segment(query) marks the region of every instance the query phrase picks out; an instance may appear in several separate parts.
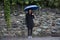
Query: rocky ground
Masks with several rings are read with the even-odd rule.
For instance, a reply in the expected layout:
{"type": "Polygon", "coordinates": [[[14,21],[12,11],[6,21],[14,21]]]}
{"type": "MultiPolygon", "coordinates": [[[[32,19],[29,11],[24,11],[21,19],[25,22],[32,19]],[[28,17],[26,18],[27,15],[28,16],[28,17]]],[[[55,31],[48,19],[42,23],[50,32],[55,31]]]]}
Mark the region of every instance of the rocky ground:
{"type": "MultiPolygon", "coordinates": [[[[25,22],[25,13],[24,11],[23,13],[18,5],[17,9],[13,9],[15,10],[11,9],[14,11],[11,13],[11,19],[12,27],[8,29],[10,30],[7,31],[6,21],[5,23],[4,14],[4,6],[2,4],[0,7],[0,36],[18,36],[19,37],[25,35],[23,36],[27,36],[27,28],[25,22]]],[[[51,36],[51,29],[56,27],[52,26],[52,22],[56,20],[55,16],[56,14],[56,12],[51,9],[47,8],[45,9],[40,9],[38,12],[37,9],[34,13],[35,17],[34,21],[35,25],[33,29],[33,36],[51,36]]]]}

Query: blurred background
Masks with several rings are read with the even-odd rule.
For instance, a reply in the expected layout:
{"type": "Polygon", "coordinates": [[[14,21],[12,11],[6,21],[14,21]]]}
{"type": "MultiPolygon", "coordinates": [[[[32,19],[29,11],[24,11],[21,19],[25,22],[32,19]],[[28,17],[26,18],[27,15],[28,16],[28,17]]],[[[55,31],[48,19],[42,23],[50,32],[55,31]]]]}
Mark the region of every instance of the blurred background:
{"type": "Polygon", "coordinates": [[[0,37],[6,37],[6,36],[10,37],[8,36],[13,37],[27,37],[28,36],[27,33],[27,28],[25,22],[25,16],[24,7],[28,5],[34,4],[39,6],[39,9],[33,12],[35,16],[34,23],[35,27],[34,25],[33,32],[33,37],[42,37],[51,36],[56,37],[60,37],[60,0],[0,0],[0,37]]]}

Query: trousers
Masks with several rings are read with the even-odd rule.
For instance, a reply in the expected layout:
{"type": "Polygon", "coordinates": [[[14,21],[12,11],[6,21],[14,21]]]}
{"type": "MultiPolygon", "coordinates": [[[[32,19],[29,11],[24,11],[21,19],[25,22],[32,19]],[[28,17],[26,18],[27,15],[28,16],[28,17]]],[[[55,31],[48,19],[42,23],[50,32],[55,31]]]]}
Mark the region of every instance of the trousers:
{"type": "Polygon", "coordinates": [[[28,28],[28,36],[32,36],[32,34],[33,28],[28,28]]]}

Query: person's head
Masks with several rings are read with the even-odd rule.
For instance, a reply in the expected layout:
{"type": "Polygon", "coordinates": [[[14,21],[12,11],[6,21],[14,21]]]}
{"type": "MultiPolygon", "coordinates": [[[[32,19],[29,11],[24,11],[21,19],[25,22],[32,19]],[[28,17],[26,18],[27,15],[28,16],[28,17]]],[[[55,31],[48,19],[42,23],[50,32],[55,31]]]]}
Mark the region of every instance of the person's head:
{"type": "Polygon", "coordinates": [[[28,11],[29,14],[32,14],[32,10],[30,8],[28,11]]]}

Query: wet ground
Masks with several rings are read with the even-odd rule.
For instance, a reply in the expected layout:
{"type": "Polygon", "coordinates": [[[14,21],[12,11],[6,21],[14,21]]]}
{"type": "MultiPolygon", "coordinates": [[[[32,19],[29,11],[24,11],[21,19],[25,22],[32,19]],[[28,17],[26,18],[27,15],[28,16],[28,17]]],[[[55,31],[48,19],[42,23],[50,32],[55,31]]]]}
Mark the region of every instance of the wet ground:
{"type": "Polygon", "coordinates": [[[27,38],[15,37],[4,37],[6,38],[1,38],[0,40],[60,40],[60,37],[36,37],[29,39],[31,38],[27,38]]]}

